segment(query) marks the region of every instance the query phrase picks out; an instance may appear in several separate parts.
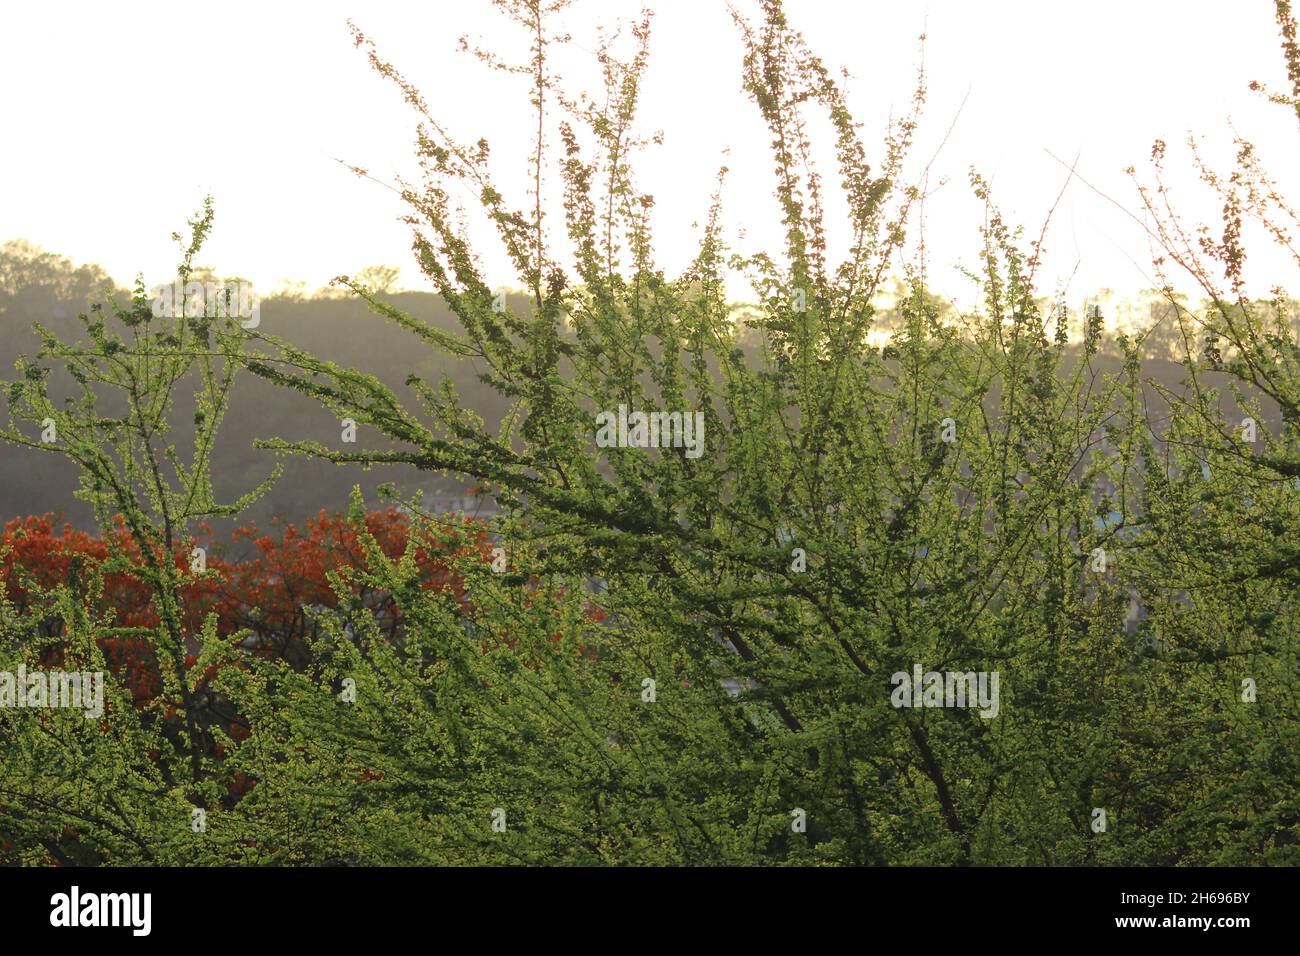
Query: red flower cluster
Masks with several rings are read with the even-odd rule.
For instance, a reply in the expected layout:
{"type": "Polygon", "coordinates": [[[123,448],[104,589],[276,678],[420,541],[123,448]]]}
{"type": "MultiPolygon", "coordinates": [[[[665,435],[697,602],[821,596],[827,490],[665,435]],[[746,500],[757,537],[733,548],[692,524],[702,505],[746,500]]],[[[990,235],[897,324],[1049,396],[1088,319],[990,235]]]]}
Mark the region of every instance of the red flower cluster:
{"type": "MultiPolygon", "coordinates": [[[[284,657],[296,665],[307,662],[305,641],[314,627],[307,609],[337,607],[340,602],[329,575],[347,567],[364,568],[368,560],[357,526],[344,517],[323,512],[303,525],[283,524],[277,534],[263,533],[253,523],[233,532],[233,545],[252,544],[253,555],[238,560],[216,555],[206,560],[206,572],[191,571],[191,551],[197,542],[176,542],[171,557],[184,580],[179,592],[182,633],[188,639],[197,636],[207,615],[216,614],[218,633],[224,637],[251,630],[242,645],[256,653],[284,657]]],[[[64,582],[77,582],[110,556],[110,540],[128,567],[105,574],[103,595],[97,602],[118,628],[156,629],[161,621],[153,592],[142,574],[147,556],[119,517],[108,540],[65,525],[57,529],[53,515],[9,521],[0,535],[0,581],[19,612],[36,622],[36,639],[43,643],[42,660],[49,667],[62,663],[64,624],[54,613],[40,617],[40,592],[64,582]]],[[[417,535],[416,560],[423,588],[449,592],[464,606],[465,585],[448,566],[453,556],[474,553],[490,561],[488,533],[473,522],[440,531],[431,525],[413,526],[409,517],[391,508],[367,514],[365,525],[385,555],[393,559],[403,554],[413,533],[417,535]]],[[[102,636],[98,643],[115,675],[127,682],[140,706],[155,699],[162,688],[156,647],[148,635],[102,636]]],[[[393,634],[401,624],[401,614],[391,595],[356,585],[351,596],[393,634]]],[[[197,659],[190,654],[185,665],[191,667],[197,659]]]]}

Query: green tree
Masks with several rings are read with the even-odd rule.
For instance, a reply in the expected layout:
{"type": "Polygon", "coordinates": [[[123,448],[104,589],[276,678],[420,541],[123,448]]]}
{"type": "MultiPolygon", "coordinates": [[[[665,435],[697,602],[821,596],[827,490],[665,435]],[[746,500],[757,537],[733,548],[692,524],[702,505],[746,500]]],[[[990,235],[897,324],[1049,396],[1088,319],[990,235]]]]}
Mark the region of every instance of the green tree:
{"type": "MultiPolygon", "coordinates": [[[[557,158],[572,262],[565,266],[535,200],[531,211],[514,210],[490,178],[487,143],[467,147],[449,139],[418,92],[356,32],[377,72],[395,82],[418,113],[422,184],[402,183],[421,269],[457,315],[463,335],[435,331],[353,283],[374,309],[442,353],[471,358],[514,408],[495,435],[462,408],[452,387],[410,378],[418,411],[376,379],[266,336],[271,351],[249,364],[254,373],[312,396],[397,444],[382,451],[278,440],[268,445],[341,463],[403,463],[490,481],[507,513],[496,530],[548,586],[587,587],[608,617],[583,668],[590,697],[562,696],[556,706],[615,721],[643,675],[657,680],[657,703],[642,708],[636,737],[617,735],[621,782],[590,773],[591,806],[548,807],[536,824],[570,833],[569,853],[607,833],[604,814],[636,793],[658,797],[636,817],[637,846],[656,840],[676,860],[980,863],[1151,862],[1194,852],[1186,829],[1160,797],[1160,772],[1133,783],[1131,765],[1154,754],[1117,747],[1115,736],[1151,720],[1134,688],[1172,675],[1144,676],[1142,656],[1124,626],[1135,574],[1093,570],[1119,558],[1141,527],[1142,406],[1136,353],[1122,338],[1123,370],[1107,377],[1095,366],[1105,320],[1091,315],[1081,343],[1039,310],[1033,284],[1038,244],[1026,251],[990,204],[984,239],[982,314],[948,321],[915,274],[895,308],[902,321],[884,350],[868,344],[880,292],[917,193],[902,178],[916,110],[888,133],[875,171],[839,86],[770,1],[757,28],[736,18],[745,46],[744,84],[768,127],[786,242],[779,254],[728,255],[720,237],[721,199],[715,198],[696,260],[676,279],[657,268],[647,214],[653,203],[633,179],[634,115],[647,53],[649,21],[636,24],[631,58],[601,49],[607,105],[599,108],[560,96],[548,68],[548,6],[522,0],[504,6],[535,40],[527,73],[539,132],[533,187],[544,188],[541,148],[551,105],[563,105],[557,158]],[[1000,673],[1003,706],[992,720],[963,709],[913,710],[891,706],[892,676],[923,669],[1000,673]],[[473,188],[531,295],[526,310],[501,307],[449,205],[454,181],[473,188]],[[620,409],[700,414],[705,449],[602,446],[595,416],[620,409]],[[808,111],[819,108],[830,121],[853,244],[842,262],[829,263],[822,178],[811,170],[808,111]],[[741,330],[722,284],[727,265],[745,270],[760,295],[741,330]],[[1094,833],[1094,810],[1109,808],[1113,827],[1094,833]],[[743,331],[760,337],[752,362],[740,345],[743,331]]],[[[545,773],[590,765],[576,736],[559,742],[545,773]]],[[[1190,723],[1167,719],[1168,739],[1184,743],[1204,732],[1204,707],[1190,723]]],[[[975,193],[990,203],[987,185],[972,174],[975,193]]],[[[521,676],[545,683],[546,667],[521,676]]]]}
{"type": "MultiPolygon", "coordinates": [[[[233,661],[235,646],[216,639],[211,616],[198,630],[187,625],[184,588],[194,574],[187,542],[199,520],[240,513],[274,478],[228,505],[217,502],[210,466],[212,448],[238,372],[245,339],[236,322],[207,315],[160,317],[140,284],[128,302],[95,303],[80,319],[85,338],[68,343],[38,323],[42,346],[37,356],[18,359],[16,379],[0,383],[9,416],[0,438],[16,446],[72,460],[81,474],[79,495],[91,504],[109,548],[105,560],[79,560],[70,578],[39,595],[28,615],[17,614],[5,599],[3,661],[38,669],[45,645],[35,628],[53,617],[62,669],[100,673],[106,682],[103,720],[87,721],[81,710],[4,711],[0,731],[4,754],[0,800],[0,826],[19,858],[44,851],[60,862],[169,862],[192,858],[193,810],[216,812],[228,795],[238,763],[217,760],[217,748],[238,712],[202,679],[208,667],[233,661]],[[128,575],[146,588],[158,617],[158,627],[123,626],[116,618],[105,580],[113,573],[128,575]],[[137,707],[124,669],[111,667],[103,651],[104,640],[129,639],[143,656],[134,662],[159,676],[162,690],[151,703],[137,707]],[[169,436],[169,416],[176,392],[192,384],[193,452],[182,455],[169,436]]],[[[193,226],[178,275],[184,283],[213,219],[210,201],[193,226]]]]}

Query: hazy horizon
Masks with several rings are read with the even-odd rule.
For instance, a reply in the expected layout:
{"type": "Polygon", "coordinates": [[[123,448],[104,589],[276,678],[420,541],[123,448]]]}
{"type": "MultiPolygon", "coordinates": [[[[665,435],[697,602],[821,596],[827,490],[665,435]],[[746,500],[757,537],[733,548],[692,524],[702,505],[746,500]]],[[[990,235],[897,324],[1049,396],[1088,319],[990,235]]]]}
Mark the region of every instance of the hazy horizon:
{"type": "MultiPolygon", "coordinates": [[[[493,146],[493,170],[513,207],[527,203],[526,157],[530,148],[525,84],[455,51],[462,33],[472,40],[491,31],[509,50],[524,51],[519,33],[486,4],[413,9],[397,3],[358,5],[331,0],[303,7],[234,3],[221,19],[194,8],[148,4],[124,13],[69,1],[12,11],[16,24],[0,41],[0,83],[26,92],[0,103],[0,118],[25,147],[0,154],[0,240],[19,237],[80,262],[100,264],[120,285],[167,280],[178,257],[170,237],[212,194],[217,224],[201,260],[219,274],[249,277],[264,296],[292,280],[318,290],[336,275],[379,263],[398,266],[405,288],[423,289],[397,196],[337,163],[361,165],[382,181],[412,170],[414,116],[395,89],[374,75],[346,29],[349,16],[426,96],[432,112],[463,142],[485,136],[493,146]],[[92,84],[57,68],[39,39],[74,17],[84,29],[60,34],[65,60],[95,62],[106,49],[139,51],[107,62],[92,84]],[[199,54],[208,59],[200,70],[185,65],[199,54]]],[[[968,165],[988,177],[1006,219],[1034,239],[1067,179],[1059,158],[1079,165],[1055,212],[1038,287],[1045,296],[1064,288],[1069,299],[1111,288],[1123,296],[1154,284],[1147,241],[1137,224],[1082,180],[1133,212],[1139,200],[1123,169],[1132,164],[1143,175],[1153,139],[1169,141],[1168,178],[1183,206],[1216,221],[1181,141],[1189,129],[1202,137],[1212,162],[1231,155],[1233,127],[1253,142],[1287,188],[1286,141],[1266,131],[1275,108],[1246,88],[1253,78],[1279,89],[1285,82],[1269,3],[1231,9],[1204,4],[1093,4],[1085,12],[1009,2],[989,9],[939,0],[923,5],[841,4],[810,0],[788,14],[829,68],[850,70],[849,98],[876,163],[887,118],[905,111],[913,87],[923,29],[929,95],[909,176],[934,156],[923,230],[931,287],[961,304],[974,298],[958,264],[974,265],[983,210],[966,181],[968,165]]],[[[735,250],[779,249],[766,131],[740,88],[740,42],[724,3],[673,4],[655,13],[639,130],[666,136],[640,156],[640,180],[656,197],[654,229],[677,260],[660,263],[672,275],[691,257],[719,164],[732,170],[722,199],[726,235],[735,250]]],[[[638,12],[634,3],[582,0],[563,15],[574,42],[559,61],[568,85],[593,92],[592,55],[600,24],[611,28],[638,12]]],[[[495,285],[517,284],[504,257],[489,243],[484,268],[495,285]]],[[[553,176],[548,193],[553,231],[559,232],[558,183],[553,176]]],[[[1277,271],[1271,249],[1257,260],[1262,275],[1277,271]]],[[[921,235],[919,220],[909,231],[909,256],[921,235]]],[[[1180,291],[1194,292],[1184,277],[1172,275],[1180,291]]],[[[738,5],[752,20],[754,4],[738,5]]]]}

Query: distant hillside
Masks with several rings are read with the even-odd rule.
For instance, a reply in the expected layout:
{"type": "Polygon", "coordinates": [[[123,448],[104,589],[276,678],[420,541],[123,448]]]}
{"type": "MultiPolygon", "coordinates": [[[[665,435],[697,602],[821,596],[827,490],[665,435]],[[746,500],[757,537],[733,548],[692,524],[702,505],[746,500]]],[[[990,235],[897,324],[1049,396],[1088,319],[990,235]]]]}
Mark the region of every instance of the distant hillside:
{"type": "MultiPolygon", "coordinates": [[[[405,330],[371,312],[361,299],[333,295],[316,297],[282,296],[263,299],[259,330],[288,340],[312,353],[374,374],[403,398],[412,398],[404,382],[412,372],[433,383],[449,375],[465,403],[495,427],[507,409],[502,397],[479,381],[473,363],[438,355],[405,330]]],[[[19,241],[0,246],[0,367],[8,378],[18,354],[35,354],[40,344],[32,325],[39,322],[63,337],[77,338],[81,327],[76,314],[101,295],[108,278],[97,266],[82,266],[19,241]]],[[[313,400],[243,374],[212,462],[220,494],[230,497],[250,489],[275,466],[275,455],[252,447],[257,438],[311,439],[341,447],[339,424],[313,400]]],[[[376,486],[390,481],[409,494],[422,489],[431,506],[460,509],[469,479],[434,476],[398,467],[370,472],[293,457],[283,459],[285,477],[246,518],[265,523],[274,516],[296,522],[321,510],[345,509],[352,485],[360,484],[369,501],[377,503],[376,486]]],[[[0,448],[0,521],[27,514],[60,513],[79,527],[91,527],[90,509],[73,497],[77,477],[64,459],[6,445],[0,448]]],[[[389,294],[386,300],[432,326],[458,333],[461,329],[443,302],[431,293],[406,292],[389,294]]],[[[1183,376],[1179,363],[1153,357],[1143,364],[1143,376],[1175,389],[1183,376]]],[[[178,446],[185,448],[192,410],[179,401],[176,421],[178,446]]],[[[1173,337],[1164,329],[1148,343],[1147,356],[1168,354],[1173,337]]],[[[1101,372],[1117,372],[1121,364],[1111,342],[1096,364],[1101,372]]],[[[1154,389],[1147,389],[1153,423],[1164,417],[1154,389]]],[[[897,317],[885,309],[877,326],[886,330],[894,326],[897,317]]],[[[752,336],[745,336],[746,350],[756,362],[758,348],[752,336]]],[[[510,304],[519,315],[527,312],[528,304],[522,297],[510,304]]],[[[357,442],[377,441],[361,430],[357,442]]]]}
{"type": "MultiPolygon", "coordinates": [[[[409,333],[370,312],[365,303],[354,298],[273,298],[262,300],[260,331],[286,338],[312,352],[373,373],[400,394],[410,396],[403,382],[413,372],[435,382],[448,374],[467,401],[489,422],[500,422],[505,402],[478,380],[471,364],[435,356],[409,333]]],[[[76,315],[101,296],[108,278],[96,267],[76,267],[66,260],[16,242],[0,246],[0,376],[10,378],[19,354],[35,355],[41,343],[33,327],[37,322],[64,338],[77,339],[82,327],[76,315]]],[[[274,454],[252,447],[256,438],[312,439],[340,445],[340,425],[313,401],[244,373],[222,429],[213,464],[220,494],[231,496],[250,489],[275,466],[274,454]]],[[[408,469],[365,472],[292,457],[283,459],[285,477],[248,517],[263,522],[275,516],[294,521],[325,509],[345,508],[351,487],[359,483],[372,502],[379,483],[392,482],[408,493],[424,489],[427,499],[451,508],[462,506],[467,481],[420,474],[408,469]]],[[[79,527],[91,527],[89,508],[72,496],[77,483],[74,469],[64,459],[6,445],[0,449],[0,521],[27,514],[60,513],[79,527]]],[[[459,328],[436,296],[424,293],[397,293],[388,297],[394,304],[433,325],[454,331],[459,328]]],[[[178,401],[175,436],[182,451],[188,442],[190,408],[178,401]]],[[[374,439],[362,430],[357,434],[359,444],[374,439]]]]}

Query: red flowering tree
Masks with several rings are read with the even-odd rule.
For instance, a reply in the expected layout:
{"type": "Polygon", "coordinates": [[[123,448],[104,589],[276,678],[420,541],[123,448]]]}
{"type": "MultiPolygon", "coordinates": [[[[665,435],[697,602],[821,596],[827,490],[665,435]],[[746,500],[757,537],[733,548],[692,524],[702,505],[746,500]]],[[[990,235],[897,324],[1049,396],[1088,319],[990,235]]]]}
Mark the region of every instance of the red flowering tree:
{"type": "MultiPolygon", "coordinates": [[[[189,642],[198,639],[208,615],[215,615],[215,631],[222,639],[236,637],[242,646],[265,657],[283,658],[301,669],[310,657],[306,639],[318,631],[315,614],[340,607],[340,590],[349,598],[351,607],[371,614],[390,638],[397,639],[403,616],[392,595],[363,585],[348,592],[337,577],[340,569],[365,566],[365,550],[359,540],[359,525],[342,514],[323,511],[300,527],[286,522],[270,534],[249,523],[231,534],[233,544],[251,543],[254,553],[244,558],[205,555],[218,549],[205,537],[203,571],[195,568],[195,541],[175,543],[174,560],[179,573],[191,572],[181,586],[183,633],[189,642]]],[[[155,700],[163,686],[155,646],[144,636],[118,636],[157,628],[161,621],[156,600],[145,579],[139,545],[119,515],[113,522],[111,542],[67,524],[58,527],[55,516],[48,514],[11,520],[0,534],[0,582],[15,611],[34,622],[35,635],[41,639],[40,660],[47,666],[62,665],[66,622],[40,613],[49,591],[74,575],[74,569],[104,566],[113,552],[127,556],[127,568],[106,572],[98,609],[108,614],[116,631],[96,638],[114,674],[126,683],[139,706],[155,700]]],[[[467,552],[486,556],[487,532],[471,521],[462,526],[425,522],[390,507],[363,515],[364,527],[387,557],[397,559],[413,544],[423,588],[450,593],[465,602],[464,582],[448,566],[448,557],[467,552]]],[[[197,662],[197,655],[189,652],[185,661],[187,670],[197,662]]]]}

